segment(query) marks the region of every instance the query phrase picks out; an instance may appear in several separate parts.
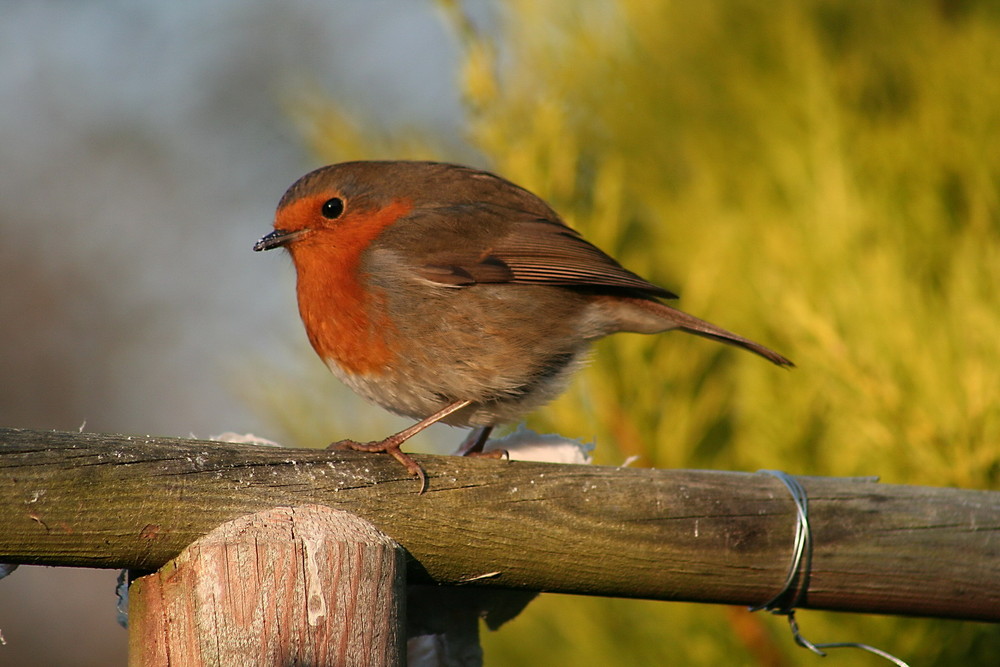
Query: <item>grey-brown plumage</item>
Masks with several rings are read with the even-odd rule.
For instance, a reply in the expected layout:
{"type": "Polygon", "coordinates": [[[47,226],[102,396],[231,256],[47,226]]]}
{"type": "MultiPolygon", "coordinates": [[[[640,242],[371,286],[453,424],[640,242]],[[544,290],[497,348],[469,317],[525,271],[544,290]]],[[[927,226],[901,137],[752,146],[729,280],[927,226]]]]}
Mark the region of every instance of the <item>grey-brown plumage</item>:
{"type": "MultiPolygon", "coordinates": [[[[431,415],[452,405],[453,413],[433,418],[455,424],[488,427],[517,418],[557,396],[580,363],[591,341],[616,332],[656,333],[676,329],[743,348],[784,367],[793,365],[787,358],[757,343],[661,303],[675,295],[628,270],[563,223],[557,213],[535,195],[495,175],[456,165],[427,162],[353,162],[328,166],[306,175],[290,188],[279,204],[274,231],[259,241],[256,250],[287,246],[297,269],[300,312],[314,348],[340,378],[359,394],[391,411],[427,421],[431,415]]],[[[398,441],[383,448],[398,454],[398,441]]]]}

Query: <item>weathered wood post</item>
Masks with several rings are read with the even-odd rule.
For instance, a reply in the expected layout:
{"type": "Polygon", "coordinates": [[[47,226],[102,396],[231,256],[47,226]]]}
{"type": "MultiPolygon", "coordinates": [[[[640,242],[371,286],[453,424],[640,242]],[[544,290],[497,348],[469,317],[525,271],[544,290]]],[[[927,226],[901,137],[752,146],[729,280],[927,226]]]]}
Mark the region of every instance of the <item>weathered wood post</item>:
{"type": "Polygon", "coordinates": [[[159,667],[183,665],[359,665],[390,666],[403,664],[404,640],[405,561],[401,547],[368,522],[352,514],[318,505],[272,508],[226,522],[194,542],[156,572],[135,580],[130,587],[129,634],[130,664],[137,667],[159,667]]]}

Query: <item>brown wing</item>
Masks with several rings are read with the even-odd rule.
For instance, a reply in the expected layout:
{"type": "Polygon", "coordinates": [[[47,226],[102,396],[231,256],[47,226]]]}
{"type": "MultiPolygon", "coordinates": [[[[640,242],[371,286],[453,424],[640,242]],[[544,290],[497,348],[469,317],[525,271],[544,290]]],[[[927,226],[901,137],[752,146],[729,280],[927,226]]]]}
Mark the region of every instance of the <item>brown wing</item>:
{"type": "Polygon", "coordinates": [[[631,289],[653,296],[676,298],[674,294],[647,281],[630,271],[561,222],[541,219],[512,220],[511,211],[489,210],[478,207],[475,213],[476,225],[461,224],[454,211],[448,216],[453,223],[443,229],[439,219],[433,234],[443,242],[435,244],[437,251],[426,248],[426,235],[421,240],[425,248],[424,261],[416,270],[423,279],[443,284],[461,286],[483,283],[524,283],[587,287],[603,287],[631,289]]]}

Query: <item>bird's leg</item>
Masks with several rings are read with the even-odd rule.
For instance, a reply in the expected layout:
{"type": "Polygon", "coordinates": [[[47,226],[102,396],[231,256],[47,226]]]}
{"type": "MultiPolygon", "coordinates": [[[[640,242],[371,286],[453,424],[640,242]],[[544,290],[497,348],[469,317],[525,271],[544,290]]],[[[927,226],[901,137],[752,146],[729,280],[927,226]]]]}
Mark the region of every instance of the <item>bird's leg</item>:
{"type": "Polygon", "coordinates": [[[473,429],[459,446],[455,455],[472,457],[493,458],[500,459],[509,454],[505,450],[499,449],[484,452],[483,448],[489,437],[494,427],[492,426],[481,426],[473,429]]]}
{"type": "Polygon", "coordinates": [[[456,450],[455,454],[461,456],[466,456],[481,452],[493,429],[493,426],[483,426],[472,429],[456,450]]]}
{"type": "Polygon", "coordinates": [[[419,478],[421,484],[420,495],[426,490],[427,481],[424,471],[410,456],[401,450],[401,445],[410,438],[433,424],[445,418],[455,412],[471,404],[471,400],[461,400],[453,403],[426,418],[407,428],[382,440],[363,443],[351,440],[343,440],[330,444],[326,449],[346,449],[358,451],[375,453],[382,452],[389,454],[405,467],[410,474],[419,478]]]}

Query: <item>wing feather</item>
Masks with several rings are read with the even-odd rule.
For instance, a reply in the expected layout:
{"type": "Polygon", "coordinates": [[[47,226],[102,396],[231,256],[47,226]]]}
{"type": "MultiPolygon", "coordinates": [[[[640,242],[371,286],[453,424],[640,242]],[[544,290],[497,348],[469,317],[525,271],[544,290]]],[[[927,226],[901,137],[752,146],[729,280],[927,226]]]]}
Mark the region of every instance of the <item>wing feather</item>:
{"type": "MultiPolygon", "coordinates": [[[[615,260],[558,220],[540,219],[511,219],[511,211],[497,211],[479,206],[475,211],[475,219],[486,225],[454,230],[456,236],[439,245],[440,251],[429,253],[428,261],[417,267],[417,272],[423,279],[451,286],[509,283],[558,285],[571,287],[616,288],[635,290],[653,296],[673,298],[677,295],[649,282],[623,267],[615,260]],[[491,229],[492,234],[476,233],[484,228],[491,229]]],[[[454,211],[449,211],[448,219],[455,220],[454,211]]],[[[438,225],[435,232],[440,235],[443,229],[438,225]]],[[[449,229],[444,236],[452,236],[449,229]]]]}

